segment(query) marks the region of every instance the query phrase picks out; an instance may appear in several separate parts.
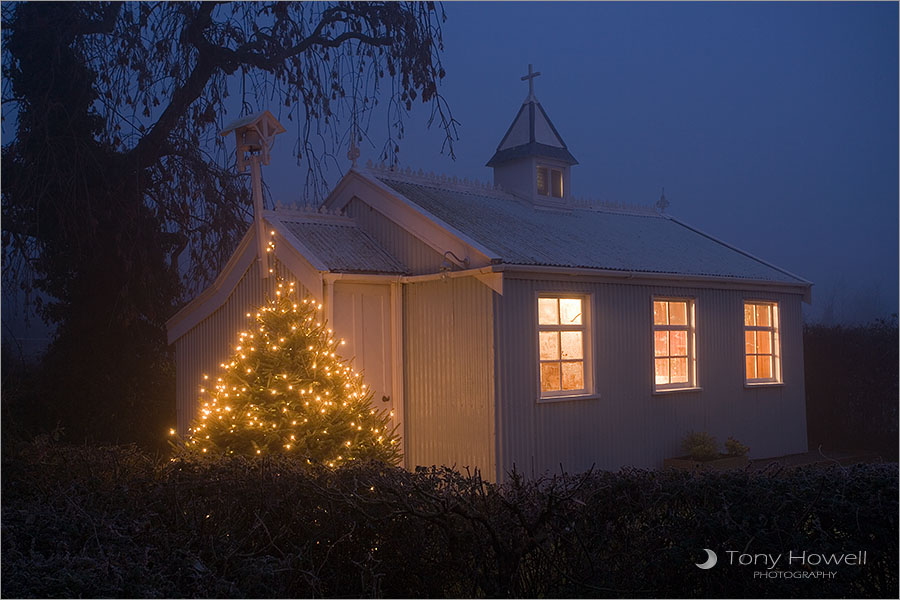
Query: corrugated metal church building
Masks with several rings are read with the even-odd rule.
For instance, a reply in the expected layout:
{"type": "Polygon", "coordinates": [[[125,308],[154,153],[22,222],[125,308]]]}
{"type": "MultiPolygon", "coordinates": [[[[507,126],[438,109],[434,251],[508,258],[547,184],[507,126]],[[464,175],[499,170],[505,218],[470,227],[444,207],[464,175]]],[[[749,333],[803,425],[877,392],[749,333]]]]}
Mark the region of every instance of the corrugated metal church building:
{"type": "Polygon", "coordinates": [[[176,349],[178,431],[184,433],[195,414],[203,373],[213,374],[246,322],[245,311],[264,303],[275,282],[259,274],[271,268],[325,305],[322,309],[375,392],[376,403],[394,410],[408,467],[438,465],[480,468],[487,479],[500,480],[513,467],[527,474],[628,466],[659,468],[665,458],[681,455],[680,441],[688,431],[706,431],[723,440],[731,435],[750,447],[752,459],[807,451],[800,302],[809,300],[811,283],[694,229],[659,210],[578,204],[572,197],[570,171],[577,164],[539,102],[530,92],[488,164],[494,171],[493,186],[382,168],[351,168],[319,208],[262,211],[261,226],[251,228],[214,284],[168,321],[169,339],[176,349]],[[260,236],[273,236],[276,262],[261,263],[260,236]]]}

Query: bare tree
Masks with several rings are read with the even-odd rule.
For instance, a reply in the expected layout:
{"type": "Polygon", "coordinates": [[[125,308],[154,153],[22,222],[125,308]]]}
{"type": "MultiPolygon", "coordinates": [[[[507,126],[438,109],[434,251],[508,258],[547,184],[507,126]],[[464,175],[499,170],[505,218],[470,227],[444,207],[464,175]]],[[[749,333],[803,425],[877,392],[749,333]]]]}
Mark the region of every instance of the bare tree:
{"type": "MultiPolygon", "coordinates": [[[[440,62],[442,9],[431,2],[211,2],[103,3],[3,3],[3,115],[15,114],[16,137],[2,149],[3,274],[5,286],[44,291],[53,301],[38,308],[45,319],[60,324],[56,347],[67,337],[131,331],[127,339],[148,343],[154,355],[165,350],[163,324],[177,303],[207,284],[228,257],[245,228],[250,199],[245,182],[234,173],[224,141],[217,135],[228,107],[239,103],[241,115],[266,107],[296,127],[296,154],[306,167],[306,192],[312,196],[323,189],[329,162],[352,135],[358,142],[371,133],[373,115],[388,115],[382,134],[384,159],[394,160],[412,103],[418,100],[431,107],[431,119],[445,132],[445,149],[452,155],[456,124],[437,86],[445,74],[440,62]]],[[[117,362],[107,356],[109,369],[117,362]]]]}

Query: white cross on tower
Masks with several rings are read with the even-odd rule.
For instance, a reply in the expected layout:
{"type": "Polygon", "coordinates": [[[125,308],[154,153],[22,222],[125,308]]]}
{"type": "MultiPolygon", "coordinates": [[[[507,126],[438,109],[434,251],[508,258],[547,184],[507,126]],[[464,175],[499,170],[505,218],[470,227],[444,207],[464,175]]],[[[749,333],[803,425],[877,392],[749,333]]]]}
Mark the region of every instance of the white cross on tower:
{"type": "Polygon", "coordinates": [[[534,95],[533,82],[534,78],[542,74],[539,72],[533,72],[533,65],[529,63],[528,68],[528,75],[522,76],[521,79],[523,81],[528,80],[529,86],[529,93],[527,101],[533,100],[535,99],[534,95]]]}

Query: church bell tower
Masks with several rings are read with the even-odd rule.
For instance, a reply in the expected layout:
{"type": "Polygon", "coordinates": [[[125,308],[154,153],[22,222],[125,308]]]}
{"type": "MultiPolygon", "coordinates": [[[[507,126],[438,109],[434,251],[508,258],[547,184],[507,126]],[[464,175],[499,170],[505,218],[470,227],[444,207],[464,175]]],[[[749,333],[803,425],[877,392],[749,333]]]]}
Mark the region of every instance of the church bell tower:
{"type": "Polygon", "coordinates": [[[512,193],[536,204],[553,205],[563,204],[571,195],[571,166],[577,163],[534,94],[534,78],[541,74],[533,71],[533,66],[529,64],[529,73],[520,79],[529,83],[529,93],[492,157],[485,166],[493,167],[495,184],[512,193]]]}

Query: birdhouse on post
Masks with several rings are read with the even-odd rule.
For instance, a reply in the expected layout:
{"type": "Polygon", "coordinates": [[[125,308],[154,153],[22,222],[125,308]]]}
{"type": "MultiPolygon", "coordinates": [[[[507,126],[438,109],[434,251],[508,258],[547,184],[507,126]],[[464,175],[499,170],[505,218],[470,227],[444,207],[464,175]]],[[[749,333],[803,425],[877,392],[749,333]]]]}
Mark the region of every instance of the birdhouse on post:
{"type": "Polygon", "coordinates": [[[263,204],[260,163],[269,165],[271,147],[277,134],[285,132],[285,129],[269,111],[265,110],[239,119],[227,125],[220,135],[225,136],[234,131],[236,143],[236,165],[239,173],[245,172],[249,164],[251,173],[252,195],[254,210],[254,219],[257,235],[258,255],[261,277],[268,278],[269,270],[265,258],[267,248],[263,215],[263,204]]]}

